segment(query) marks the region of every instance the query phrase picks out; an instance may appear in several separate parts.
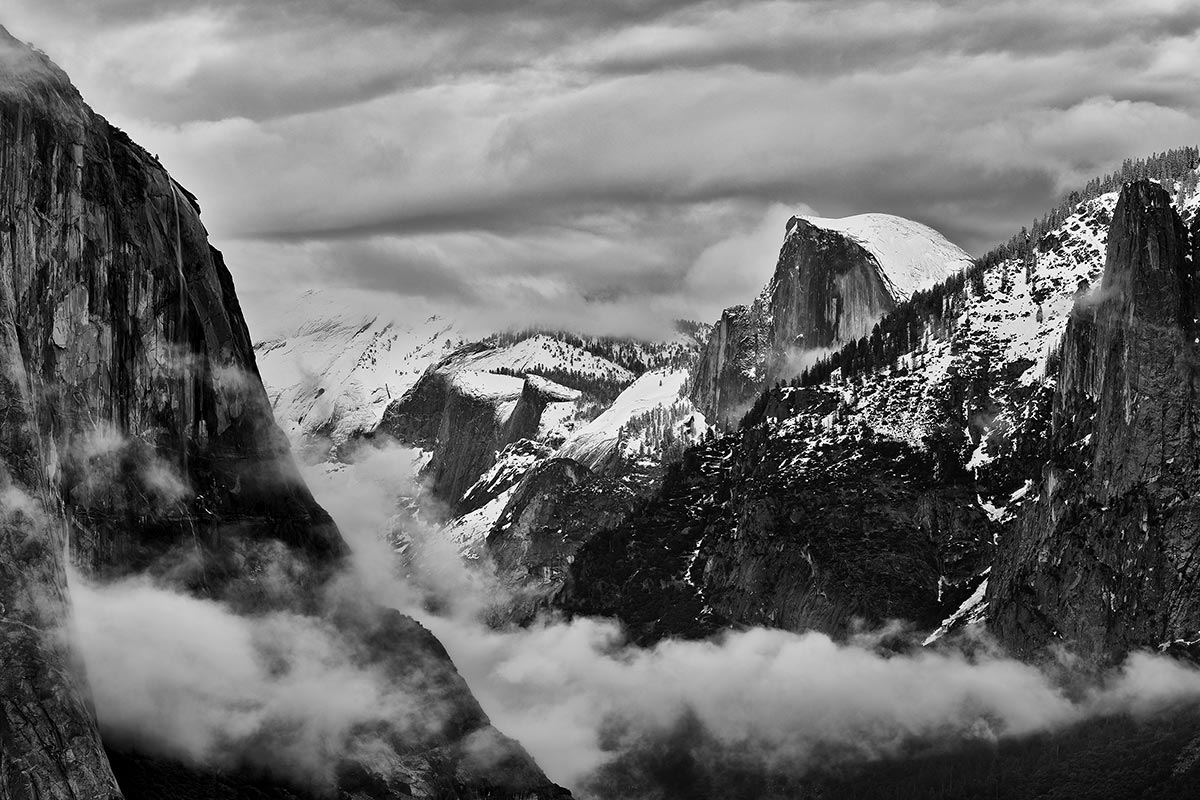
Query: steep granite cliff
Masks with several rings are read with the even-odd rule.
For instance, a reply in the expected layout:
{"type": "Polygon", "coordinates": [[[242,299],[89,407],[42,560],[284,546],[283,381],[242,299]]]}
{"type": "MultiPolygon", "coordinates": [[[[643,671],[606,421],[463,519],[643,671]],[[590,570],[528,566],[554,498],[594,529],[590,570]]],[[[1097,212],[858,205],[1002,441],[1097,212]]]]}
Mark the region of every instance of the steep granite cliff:
{"type": "Polygon", "coordinates": [[[526,620],[560,591],[577,552],[597,531],[619,524],[633,511],[635,495],[632,490],[616,480],[594,475],[585,466],[565,458],[553,458],[530,470],[518,485],[486,539],[486,548],[494,563],[499,577],[512,589],[512,606],[508,617],[526,620]]]}
{"type": "Polygon", "coordinates": [[[767,382],[767,355],[772,349],[772,328],[765,303],[761,297],[750,305],[738,305],[725,310],[720,320],[714,325],[704,349],[689,378],[689,399],[713,421],[733,421],[751,405],[767,382]]]}
{"type": "Polygon", "coordinates": [[[789,380],[828,349],[870,333],[873,324],[916,291],[930,286],[971,264],[969,256],[929,228],[902,218],[872,213],[840,220],[794,217],[789,221],[774,275],[762,294],[749,306],[737,306],[727,310],[711,332],[706,348],[692,374],[690,398],[709,420],[737,421],[761,391],[779,379],[789,380]]]}
{"type": "Polygon", "coordinates": [[[120,797],[71,647],[65,564],[68,540],[75,565],[94,578],[146,572],[163,584],[219,601],[239,612],[281,610],[331,617],[357,650],[357,656],[438,709],[438,723],[419,730],[398,726],[353,733],[359,743],[374,742],[370,763],[354,757],[330,771],[369,779],[319,789],[376,798],[452,787],[460,796],[560,797],[520,747],[495,733],[436,639],[412,620],[361,601],[326,604],[323,589],[344,566],[347,544],[301,480],[259,379],[246,326],[221,255],[209,246],[196,202],[155,160],[87,107],[61,71],[0,29],[0,360],[0,415],[0,796],[15,799],[120,797]],[[492,741],[497,771],[485,772],[470,760],[467,739],[492,741]]]}
{"type": "Polygon", "coordinates": [[[1053,407],[1050,459],[1001,545],[988,590],[989,626],[1012,647],[1026,652],[1058,640],[1081,652],[1117,656],[1135,647],[1200,640],[1200,588],[1196,561],[1200,548],[1200,505],[1194,496],[1200,452],[1197,436],[1197,314],[1196,252],[1189,252],[1187,232],[1166,191],[1156,183],[1141,180],[1124,188],[1113,214],[1102,281],[1077,299],[1062,345],[1060,374],[1053,407]]]}
{"type": "Polygon", "coordinates": [[[579,392],[534,375],[519,377],[476,369],[478,360],[491,354],[483,345],[471,345],[430,367],[410,390],[386,409],[377,432],[392,437],[405,444],[431,450],[433,454],[425,472],[433,496],[459,512],[470,510],[463,502],[465,492],[495,464],[499,453],[512,443],[537,436],[545,408],[552,403],[568,403],[579,397],[579,392]]]}

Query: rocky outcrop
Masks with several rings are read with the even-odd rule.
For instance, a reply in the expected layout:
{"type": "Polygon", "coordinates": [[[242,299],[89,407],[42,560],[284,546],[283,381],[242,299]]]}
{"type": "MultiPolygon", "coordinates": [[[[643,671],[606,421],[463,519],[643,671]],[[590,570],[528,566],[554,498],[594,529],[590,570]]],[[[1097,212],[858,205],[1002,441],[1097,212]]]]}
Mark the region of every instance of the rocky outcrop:
{"type": "Polygon", "coordinates": [[[600,530],[619,524],[633,511],[635,493],[616,480],[595,475],[583,465],[569,459],[556,458],[545,462],[530,470],[518,485],[486,540],[486,551],[495,564],[499,576],[513,591],[514,607],[508,616],[524,620],[560,591],[577,551],[600,530]]]}
{"type": "Polygon", "coordinates": [[[870,334],[875,323],[918,288],[925,288],[970,264],[968,256],[931,230],[910,221],[884,215],[865,215],[845,220],[814,220],[794,217],[788,222],[785,239],[772,280],[752,305],[729,308],[713,328],[703,355],[692,373],[690,399],[708,419],[727,423],[737,421],[760,392],[778,380],[789,380],[831,348],[870,334]]]}
{"type": "MultiPolygon", "coordinates": [[[[432,459],[426,472],[434,496],[448,503],[456,503],[467,489],[493,464],[500,449],[510,441],[506,433],[513,428],[517,408],[524,394],[524,384],[515,378],[511,385],[491,395],[466,391],[462,383],[451,381],[447,394],[432,459]]],[[[521,428],[519,439],[536,433],[536,423],[532,430],[521,428]]]]}
{"type": "MultiPolygon", "coordinates": [[[[52,519],[9,478],[0,502],[0,762],[0,797],[30,800],[37,798],[120,798],[120,793],[112,774],[90,706],[85,679],[69,643],[63,640],[62,633],[70,614],[63,560],[66,531],[61,519],[52,519]]],[[[13,420],[14,403],[6,408],[5,432],[13,420]]]]}
{"type": "Polygon", "coordinates": [[[1058,640],[1083,653],[1118,656],[1132,648],[1200,638],[1200,503],[1193,496],[1200,466],[1200,444],[1197,440],[1197,312],[1196,253],[1188,251],[1188,234],[1162,186],[1141,180],[1124,188],[1112,219],[1103,278],[1097,288],[1078,297],[1063,343],[1051,428],[1051,456],[1012,529],[1002,541],[989,586],[989,627],[1014,649],[1028,653],[1058,640]]]}
{"type": "Polygon", "coordinates": [[[453,375],[465,356],[486,351],[486,345],[476,343],[457,350],[426,369],[419,380],[402,396],[388,405],[384,412],[377,432],[391,437],[407,445],[432,451],[436,444],[453,375]]]}
{"type": "Polygon", "coordinates": [[[339,765],[384,787],[361,795],[351,786],[320,788],[363,797],[428,792],[450,783],[461,796],[560,796],[520,747],[496,733],[435,639],[409,618],[362,602],[323,605],[323,587],[342,567],[347,548],[336,527],[305,486],[272,416],[229,271],[208,243],[196,201],[150,156],[87,107],[60,70],[0,31],[0,268],[0,485],[0,796],[10,799],[119,797],[71,648],[64,560],[68,542],[77,567],[94,577],[141,573],[248,613],[276,609],[332,617],[367,662],[437,704],[439,723],[423,730],[374,730],[377,760],[339,765]],[[506,768],[486,775],[468,764],[466,739],[485,736],[506,768]]]}
{"type": "Polygon", "coordinates": [[[470,356],[487,350],[481,345],[471,345],[431,367],[409,391],[387,409],[378,431],[406,444],[432,450],[433,456],[425,472],[433,495],[459,513],[470,510],[462,504],[464,494],[496,461],[499,453],[509,444],[537,436],[543,412],[549,403],[573,401],[580,393],[534,375],[519,377],[470,369],[470,356]]]}
{"type": "Polygon", "coordinates": [[[767,360],[772,348],[772,330],[764,303],[758,300],[750,306],[740,305],[726,309],[711,331],[705,347],[689,379],[689,398],[710,419],[723,421],[736,420],[753,402],[767,382],[767,360]]]}
{"type": "Polygon", "coordinates": [[[621,617],[641,642],[672,635],[705,635],[721,624],[761,625],[844,636],[860,625],[876,626],[897,618],[931,629],[972,592],[974,577],[989,563],[993,527],[976,502],[968,475],[946,471],[930,453],[838,421],[839,399],[833,391],[785,389],[758,413],[763,416],[737,433],[695,448],[667,477],[659,494],[620,526],[596,535],[577,555],[562,603],[574,612],[621,617]]]}
{"type": "Polygon", "coordinates": [[[497,457],[496,461],[464,494],[459,504],[460,514],[465,514],[480,508],[495,500],[519,483],[530,470],[553,456],[554,450],[549,446],[530,439],[521,439],[505,447],[497,457]]]}
{"type": "Polygon", "coordinates": [[[770,371],[777,375],[794,359],[809,351],[821,349],[868,334],[876,321],[895,306],[896,300],[884,282],[883,269],[874,255],[852,237],[840,232],[819,227],[803,219],[793,217],[789,224],[789,231],[768,291],[772,336],[770,371]]]}

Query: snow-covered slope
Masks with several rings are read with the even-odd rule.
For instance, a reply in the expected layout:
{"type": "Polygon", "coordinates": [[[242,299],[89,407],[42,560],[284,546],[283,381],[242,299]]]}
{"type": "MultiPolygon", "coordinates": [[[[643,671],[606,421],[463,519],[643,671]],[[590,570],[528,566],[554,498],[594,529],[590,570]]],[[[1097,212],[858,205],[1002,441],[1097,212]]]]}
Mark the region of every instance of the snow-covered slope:
{"type": "Polygon", "coordinates": [[[662,446],[664,437],[693,441],[708,429],[704,418],[681,393],[689,373],[686,369],[648,371],[624,391],[604,413],[573,433],[558,451],[557,456],[575,460],[593,469],[602,468],[614,458],[633,459],[644,453],[648,445],[662,446]]]}
{"type": "MultiPolygon", "coordinates": [[[[1119,194],[1113,192],[1084,203],[1045,239],[1035,261],[1027,266],[1010,259],[982,275],[982,293],[964,292],[961,307],[954,309],[952,328],[943,336],[931,336],[898,360],[895,374],[876,373],[859,380],[846,392],[855,414],[876,431],[916,445],[945,424],[942,391],[950,376],[986,372],[999,413],[989,426],[1014,426],[1019,410],[1015,396],[1010,406],[1008,394],[1022,395],[1046,377],[1047,361],[1063,335],[1078,290],[1097,284],[1103,270],[1109,219],[1119,194]],[[1013,374],[1007,379],[1000,378],[1006,371],[1013,374]]],[[[985,439],[970,466],[980,466],[987,457],[985,439]]]]}
{"type": "Polygon", "coordinates": [[[868,250],[878,261],[886,284],[897,301],[906,300],[915,292],[929,287],[968,267],[972,262],[971,256],[932,228],[912,220],[888,214],[869,213],[841,218],[801,217],[815,226],[844,234],[868,250]]]}
{"type": "Polygon", "coordinates": [[[545,334],[539,334],[505,347],[485,352],[471,359],[471,369],[489,371],[504,369],[523,374],[560,371],[576,373],[581,377],[593,380],[604,380],[624,384],[630,383],[637,377],[633,372],[607,359],[600,357],[569,343],[545,334]]]}
{"type": "Polygon", "coordinates": [[[481,557],[484,543],[488,535],[499,520],[502,513],[517,489],[514,483],[482,506],[450,520],[444,530],[444,536],[465,559],[477,560],[481,557]]]}
{"type": "Polygon", "coordinates": [[[326,443],[336,448],[358,433],[373,430],[390,401],[399,397],[419,379],[425,369],[463,343],[464,338],[454,324],[436,315],[405,320],[383,307],[367,308],[359,294],[311,290],[277,314],[277,328],[254,346],[257,363],[278,422],[297,446],[306,450],[316,446],[324,453],[326,443]]]}
{"type": "MultiPolygon", "coordinates": [[[[277,419],[297,449],[316,459],[337,455],[338,449],[361,433],[376,430],[388,406],[416,384],[425,371],[469,343],[491,340],[491,333],[434,315],[395,307],[388,298],[375,298],[353,291],[323,290],[306,292],[297,299],[279,303],[270,316],[271,326],[254,345],[258,365],[277,419]]],[[[519,395],[521,381],[510,376],[532,373],[586,387],[605,386],[613,395],[637,377],[629,368],[580,347],[572,337],[541,333],[519,338],[509,335],[493,346],[466,351],[455,362],[454,372],[463,374],[464,387],[475,387],[484,392],[519,395]]],[[[562,437],[575,425],[573,404],[557,405],[548,418],[547,435],[562,437]]],[[[686,350],[682,344],[664,343],[661,349],[672,354],[686,350]]],[[[629,343],[653,353],[653,344],[629,343]]]]}
{"type": "Polygon", "coordinates": [[[465,396],[485,400],[493,400],[501,403],[509,401],[514,401],[520,397],[524,384],[524,379],[480,370],[472,369],[455,372],[451,379],[451,386],[465,396]]]}

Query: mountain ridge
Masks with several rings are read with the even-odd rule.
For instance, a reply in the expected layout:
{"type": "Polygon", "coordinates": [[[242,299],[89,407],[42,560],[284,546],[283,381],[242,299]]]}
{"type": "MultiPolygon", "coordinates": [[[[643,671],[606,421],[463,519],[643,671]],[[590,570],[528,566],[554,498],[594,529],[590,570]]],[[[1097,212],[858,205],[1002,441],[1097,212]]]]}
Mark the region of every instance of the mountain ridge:
{"type": "MultiPolygon", "coordinates": [[[[830,477],[881,441],[902,442],[933,459],[930,466],[900,473],[906,486],[930,473],[938,476],[937,492],[961,486],[950,507],[969,508],[976,521],[966,528],[946,524],[961,512],[919,517],[919,525],[953,549],[937,559],[921,592],[948,612],[973,599],[977,608],[959,610],[954,624],[982,618],[990,559],[961,561],[966,571],[948,573],[945,558],[957,549],[956,561],[976,547],[991,546],[993,525],[1008,526],[1024,502],[1034,467],[1050,454],[1041,446],[1062,354],[1058,346],[1074,308],[1102,275],[1109,222],[1119,198],[1110,193],[1082,202],[1039,242],[1037,248],[1001,261],[980,259],[981,266],[921,294],[881,319],[871,336],[850,343],[785,386],[764,391],[736,431],[685,456],[680,477],[668,480],[658,498],[615,531],[603,531],[580,551],[568,579],[563,604],[572,613],[617,615],[644,641],[672,635],[705,635],[713,629],[700,609],[709,609],[730,624],[778,624],[787,619],[786,604],[764,617],[772,585],[783,586],[784,597],[837,566],[815,562],[818,539],[837,527],[811,509],[798,513],[787,505],[800,501],[856,510],[855,527],[872,517],[871,501],[833,494],[830,477]],[[777,507],[749,516],[727,516],[755,493],[744,482],[748,475],[764,481],[790,480],[791,473],[818,482],[803,492],[784,487],[767,493],[777,507]],[[757,610],[735,610],[711,582],[719,575],[757,610]],[[620,585],[645,587],[647,575],[657,575],[647,593],[622,599],[620,585]],[[987,534],[963,539],[956,532],[973,528],[987,534]],[[755,440],[780,452],[765,459],[755,440]],[[798,549],[800,559],[791,570],[781,566],[798,549]],[[627,552],[645,552],[643,560],[623,558],[627,552]],[[927,315],[918,326],[913,308],[927,315]]],[[[883,607],[866,610],[865,621],[923,617],[883,607]]],[[[827,624],[793,618],[782,627],[834,631],[827,624]]],[[[868,494],[882,483],[873,478],[862,485],[868,494]]],[[[896,508],[897,499],[877,499],[883,508],[896,508]]],[[[1198,199],[1192,194],[1185,210],[1192,215],[1198,199]]],[[[896,529],[895,521],[885,522],[879,532],[896,529]]],[[[865,585],[887,585],[886,578],[865,585]]]]}

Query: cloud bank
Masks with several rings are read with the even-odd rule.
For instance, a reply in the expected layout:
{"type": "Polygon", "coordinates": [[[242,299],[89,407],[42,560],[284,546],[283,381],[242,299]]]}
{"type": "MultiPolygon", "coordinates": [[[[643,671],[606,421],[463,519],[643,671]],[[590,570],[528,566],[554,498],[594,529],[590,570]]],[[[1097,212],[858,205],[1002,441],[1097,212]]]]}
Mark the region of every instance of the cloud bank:
{"type": "MultiPolygon", "coordinates": [[[[916,743],[989,742],[1055,730],[1103,715],[1143,715],[1200,703],[1200,671],[1163,657],[1139,653],[1101,680],[1049,673],[975,644],[969,653],[951,648],[884,654],[870,638],[838,643],[821,634],[752,629],[713,642],[665,642],[647,650],[628,646],[618,625],[604,620],[544,621],[528,629],[496,630],[480,621],[497,588],[486,573],[466,566],[399,494],[414,495],[415,452],[384,447],[345,467],[309,468],[310,485],[344,530],[356,553],[348,583],[419,618],[440,638],[497,728],[521,741],[551,778],[585,798],[610,796],[609,770],[678,736],[691,737],[693,747],[762,773],[798,777],[839,764],[858,764],[905,753],[916,743]],[[386,537],[400,527],[411,546],[400,571],[386,537]]],[[[286,614],[244,619],[221,606],[140,581],[98,587],[73,577],[78,629],[103,729],[116,739],[184,759],[219,764],[248,763],[328,785],[333,762],[350,747],[365,746],[350,735],[356,727],[382,718],[406,725],[436,725],[437,712],[353,660],[338,634],[318,621],[286,614]]],[[[633,788],[649,797],[664,787],[648,783],[633,788]]]]}
{"type": "Polygon", "coordinates": [[[108,743],[194,763],[229,768],[251,766],[305,786],[329,789],[341,759],[366,752],[355,734],[360,727],[384,721],[404,730],[437,724],[437,707],[422,707],[421,699],[394,685],[381,670],[355,662],[355,649],[331,626],[312,617],[279,613],[248,619],[224,607],[139,580],[99,586],[74,575],[71,580],[79,647],[86,663],[98,715],[108,743]]]}

